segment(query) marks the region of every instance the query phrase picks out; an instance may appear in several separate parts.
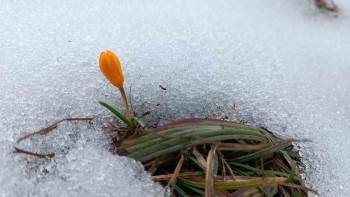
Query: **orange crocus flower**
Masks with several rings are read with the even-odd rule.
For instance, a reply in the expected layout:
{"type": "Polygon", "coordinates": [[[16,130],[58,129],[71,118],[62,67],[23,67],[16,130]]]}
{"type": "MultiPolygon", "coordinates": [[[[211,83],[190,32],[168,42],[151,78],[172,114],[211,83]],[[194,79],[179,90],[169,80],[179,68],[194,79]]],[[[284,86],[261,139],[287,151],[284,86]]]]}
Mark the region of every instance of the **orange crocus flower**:
{"type": "Polygon", "coordinates": [[[132,115],[129,110],[127,97],[125,93],[123,85],[124,85],[124,78],[122,70],[121,64],[117,56],[111,51],[107,50],[108,51],[105,51],[100,54],[99,63],[100,69],[101,71],[104,75],[112,84],[118,88],[121,94],[125,107],[126,116],[131,117],[132,115]]]}
{"type": "Polygon", "coordinates": [[[100,54],[99,63],[101,72],[102,72],[107,79],[108,80],[115,86],[119,88],[123,88],[124,80],[121,64],[117,56],[111,51],[107,51],[109,50],[105,51],[100,54]]]}

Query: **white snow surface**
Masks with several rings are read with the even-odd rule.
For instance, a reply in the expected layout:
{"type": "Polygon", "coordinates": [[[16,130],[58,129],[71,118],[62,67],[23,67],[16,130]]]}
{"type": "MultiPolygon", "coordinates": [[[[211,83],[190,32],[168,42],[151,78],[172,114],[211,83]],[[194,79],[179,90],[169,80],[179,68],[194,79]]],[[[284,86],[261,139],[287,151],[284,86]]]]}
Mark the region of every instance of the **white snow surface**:
{"type": "Polygon", "coordinates": [[[337,17],[318,11],[310,1],[304,0],[249,0],[217,0],[213,1],[197,0],[146,0],[107,0],[103,1],[83,0],[0,0],[0,196],[164,196],[164,190],[152,181],[139,163],[125,157],[116,156],[108,152],[109,142],[101,128],[110,114],[96,102],[102,100],[120,107],[119,94],[100,74],[98,66],[99,52],[108,49],[116,51],[124,67],[127,90],[132,85],[132,102],[139,114],[152,109],[154,116],[166,121],[174,118],[189,117],[204,117],[214,113],[227,113],[232,103],[236,103],[238,120],[265,127],[285,137],[311,140],[311,142],[298,143],[303,159],[307,184],[320,192],[321,196],[348,196],[350,189],[350,6],[349,0],[335,0],[341,10],[337,17]],[[28,148],[47,147],[44,151],[56,151],[57,155],[54,160],[46,161],[12,153],[17,137],[46,126],[51,122],[62,118],[92,116],[97,117],[93,124],[79,123],[68,123],[60,125],[58,129],[43,139],[27,141],[28,148]],[[160,89],[159,85],[166,86],[166,91],[160,89]]]}

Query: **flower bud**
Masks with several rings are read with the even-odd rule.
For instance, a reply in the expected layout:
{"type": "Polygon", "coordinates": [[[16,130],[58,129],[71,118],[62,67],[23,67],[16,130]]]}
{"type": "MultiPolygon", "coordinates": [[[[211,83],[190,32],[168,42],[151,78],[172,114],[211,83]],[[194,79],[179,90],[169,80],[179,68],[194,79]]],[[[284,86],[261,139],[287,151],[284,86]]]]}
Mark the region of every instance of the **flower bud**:
{"type": "Polygon", "coordinates": [[[123,88],[124,80],[123,72],[122,71],[121,64],[117,56],[111,51],[107,51],[109,50],[105,51],[100,54],[99,63],[100,69],[101,71],[107,79],[108,80],[115,86],[119,88],[123,88]]]}

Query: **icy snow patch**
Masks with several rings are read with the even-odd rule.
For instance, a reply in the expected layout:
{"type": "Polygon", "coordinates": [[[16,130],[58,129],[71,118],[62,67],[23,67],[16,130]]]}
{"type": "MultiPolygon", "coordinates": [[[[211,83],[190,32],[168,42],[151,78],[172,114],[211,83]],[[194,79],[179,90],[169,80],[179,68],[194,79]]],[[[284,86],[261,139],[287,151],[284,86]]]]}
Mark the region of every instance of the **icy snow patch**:
{"type": "Polygon", "coordinates": [[[64,159],[58,159],[54,165],[57,169],[57,173],[40,182],[37,188],[41,188],[36,195],[43,196],[47,195],[54,196],[126,196],[165,196],[162,188],[150,181],[149,177],[143,169],[143,167],[140,163],[125,157],[120,157],[110,154],[107,150],[92,146],[72,150],[64,159]]]}
{"type": "MultiPolygon", "coordinates": [[[[52,159],[39,159],[21,155],[14,156],[10,153],[1,155],[0,182],[0,196],[63,196],[126,196],[147,196],[151,197],[156,196],[167,196],[167,194],[161,186],[151,181],[149,175],[145,172],[141,163],[126,157],[122,157],[111,154],[106,146],[108,142],[96,127],[72,124],[67,124],[60,127],[46,136],[30,140],[20,145],[20,148],[32,149],[33,152],[55,152],[55,157],[52,159]]],[[[2,150],[6,150],[13,149],[13,143],[2,143],[2,150]]]]}
{"type": "MultiPolygon", "coordinates": [[[[165,121],[173,118],[210,115],[214,113],[227,113],[232,102],[236,103],[239,120],[266,127],[284,136],[312,140],[312,142],[298,144],[304,157],[307,183],[320,192],[322,196],[345,196],[349,194],[350,151],[348,143],[350,139],[350,38],[350,3],[345,0],[337,0],[341,12],[338,17],[320,13],[310,1],[300,0],[293,1],[285,0],[187,1],[183,0],[169,1],[111,1],[30,0],[2,0],[0,8],[0,132],[0,195],[5,196],[83,196],[164,195],[159,185],[151,183],[149,178],[134,161],[107,153],[107,141],[101,130],[103,120],[91,126],[80,123],[62,125],[45,139],[53,145],[47,148],[61,153],[53,162],[38,162],[12,153],[15,141],[21,134],[36,130],[59,118],[83,116],[108,117],[109,113],[97,104],[97,100],[104,100],[114,105],[120,105],[117,100],[119,95],[103,78],[98,70],[97,61],[100,51],[110,49],[117,52],[123,64],[128,87],[132,86],[132,102],[139,113],[151,110],[165,121]],[[166,91],[159,89],[160,84],[167,87],[166,91]]],[[[41,144],[34,140],[29,143],[41,144]]]]}

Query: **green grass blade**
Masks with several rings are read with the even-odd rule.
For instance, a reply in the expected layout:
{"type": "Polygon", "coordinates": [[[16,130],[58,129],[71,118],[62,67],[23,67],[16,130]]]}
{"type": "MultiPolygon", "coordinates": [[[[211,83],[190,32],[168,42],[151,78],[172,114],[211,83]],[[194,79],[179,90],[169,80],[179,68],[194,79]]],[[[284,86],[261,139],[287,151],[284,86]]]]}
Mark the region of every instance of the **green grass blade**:
{"type": "Polygon", "coordinates": [[[260,157],[262,157],[273,154],[287,147],[292,145],[292,142],[289,140],[285,140],[287,141],[283,141],[275,145],[271,146],[268,147],[256,152],[246,155],[230,160],[232,161],[241,162],[245,162],[256,159],[260,157]]]}
{"type": "MultiPolygon", "coordinates": [[[[273,177],[285,177],[287,178],[291,175],[289,174],[278,171],[272,170],[263,170],[249,166],[248,164],[244,164],[236,162],[230,162],[230,166],[231,164],[235,170],[238,170],[238,168],[242,168],[243,169],[248,173],[252,175],[259,175],[264,173],[268,176],[273,177]]],[[[298,180],[298,177],[293,177],[293,180],[298,180]]]]}
{"type": "Polygon", "coordinates": [[[296,175],[296,164],[294,160],[288,155],[286,151],[281,150],[280,152],[282,153],[284,157],[287,161],[291,167],[290,174],[289,178],[288,176],[288,181],[292,181],[293,179],[296,175]]]}
{"type": "MultiPolygon", "coordinates": [[[[193,140],[187,139],[187,140],[175,138],[176,139],[172,139],[163,141],[157,143],[153,143],[153,144],[147,147],[143,147],[142,149],[139,149],[131,151],[127,148],[124,148],[130,153],[128,156],[140,161],[143,162],[161,155],[167,154],[184,148],[201,144],[206,144],[201,140],[193,140]]],[[[250,136],[240,134],[222,135],[215,135],[215,134],[211,136],[206,136],[208,137],[204,140],[215,142],[215,141],[219,141],[231,139],[248,138],[252,137],[250,136]]],[[[204,136],[199,136],[202,137],[204,136]]]]}
{"type": "Polygon", "coordinates": [[[218,154],[215,154],[214,157],[214,175],[217,176],[218,175],[220,163],[219,162],[218,154]]]}
{"type": "Polygon", "coordinates": [[[201,120],[198,123],[198,120],[194,121],[189,120],[182,124],[175,124],[167,125],[151,131],[146,132],[143,136],[141,136],[136,139],[130,139],[123,142],[123,148],[134,146],[138,146],[140,149],[140,142],[148,142],[152,144],[157,143],[163,138],[152,135],[154,133],[158,135],[166,136],[166,138],[194,138],[196,133],[201,133],[205,130],[209,132],[216,132],[220,131],[227,132],[238,132],[248,134],[250,135],[251,140],[254,140],[266,143],[268,141],[265,135],[263,135],[259,129],[246,126],[240,124],[224,122],[225,121],[201,120]]]}
{"type": "Polygon", "coordinates": [[[131,120],[126,117],[121,113],[115,109],[111,106],[104,102],[100,101],[99,102],[100,104],[106,108],[113,114],[118,118],[125,124],[126,124],[129,129],[131,129],[135,126],[134,125],[131,120]]]}
{"type": "MultiPolygon", "coordinates": [[[[169,140],[189,141],[195,142],[202,144],[210,142],[217,141],[232,139],[242,139],[258,141],[263,141],[266,139],[260,136],[253,132],[236,129],[231,129],[221,128],[217,130],[212,130],[205,127],[201,128],[189,129],[182,130],[178,130],[172,134],[166,134],[166,137],[162,137],[148,133],[143,136],[139,137],[138,140],[135,140],[131,143],[126,142],[122,144],[122,148],[126,149],[130,152],[134,152],[139,150],[144,151],[145,148],[159,144],[169,140]]],[[[161,135],[165,135],[163,132],[161,135]]]]}

